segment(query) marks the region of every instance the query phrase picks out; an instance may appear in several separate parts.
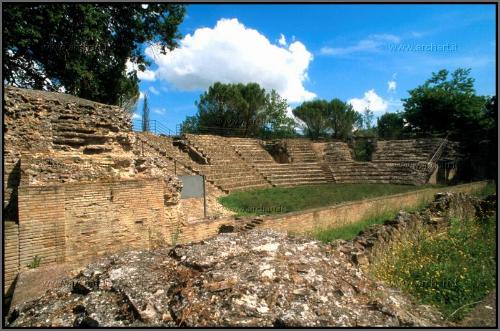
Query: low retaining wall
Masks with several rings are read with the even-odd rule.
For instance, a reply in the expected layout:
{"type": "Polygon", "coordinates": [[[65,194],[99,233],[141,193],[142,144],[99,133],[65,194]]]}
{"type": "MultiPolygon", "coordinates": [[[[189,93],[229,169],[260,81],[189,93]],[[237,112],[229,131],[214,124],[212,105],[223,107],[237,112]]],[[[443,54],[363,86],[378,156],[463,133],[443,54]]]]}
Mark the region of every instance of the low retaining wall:
{"type": "Polygon", "coordinates": [[[283,231],[298,233],[302,233],[325,228],[332,228],[341,227],[347,224],[358,222],[362,220],[384,212],[396,212],[402,209],[412,208],[432,201],[435,194],[439,192],[460,192],[469,193],[478,191],[486,186],[487,181],[481,181],[449,187],[424,189],[420,190],[387,196],[367,199],[353,202],[349,202],[331,206],[312,209],[303,211],[271,216],[265,216],[260,218],[263,222],[257,226],[260,228],[268,228],[283,231]]]}

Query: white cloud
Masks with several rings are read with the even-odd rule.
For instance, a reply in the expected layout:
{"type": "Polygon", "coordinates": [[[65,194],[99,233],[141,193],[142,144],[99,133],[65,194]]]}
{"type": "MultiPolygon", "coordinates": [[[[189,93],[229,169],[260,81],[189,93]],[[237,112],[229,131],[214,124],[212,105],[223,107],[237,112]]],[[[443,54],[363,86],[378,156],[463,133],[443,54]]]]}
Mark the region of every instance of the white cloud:
{"type": "Polygon", "coordinates": [[[377,95],[374,89],[372,89],[364,93],[364,98],[353,98],[347,101],[353,106],[353,109],[359,112],[363,112],[367,108],[374,112],[382,112],[387,110],[388,106],[388,102],[381,97],[377,95]]]}
{"type": "Polygon", "coordinates": [[[180,46],[167,54],[159,54],[155,50],[155,46],[148,46],[145,51],[146,55],[155,61],[158,66],[155,76],[160,79],[167,81],[182,90],[193,90],[206,89],[215,82],[219,81],[225,83],[244,83],[255,82],[267,89],[274,89],[290,102],[299,102],[315,98],[315,94],[306,90],[303,84],[307,77],[307,71],[313,56],[300,41],[296,41],[285,47],[273,44],[263,35],[256,30],[247,28],[236,19],[220,19],[214,28],[199,28],[192,34],[186,35],[180,42],[180,46]]]}
{"type": "Polygon", "coordinates": [[[132,118],[134,120],[142,119],[142,116],[136,113],[133,113],[132,118]]]}
{"type": "Polygon", "coordinates": [[[144,92],[140,91],[139,95],[139,99],[143,99],[145,95],[144,92]]]}
{"type": "Polygon", "coordinates": [[[153,108],[153,110],[152,108],[153,112],[159,115],[163,115],[166,114],[166,109],[164,108],[153,108]]]}
{"type": "Polygon", "coordinates": [[[279,44],[283,46],[286,46],[287,44],[285,36],[282,34],[280,34],[280,39],[278,41],[279,44]]]}
{"type": "Polygon", "coordinates": [[[160,93],[154,86],[150,86],[148,89],[149,91],[155,95],[159,95],[160,93]]]}
{"type": "Polygon", "coordinates": [[[391,80],[387,82],[388,86],[388,91],[395,91],[397,87],[397,84],[395,80],[391,80]]]}
{"type": "Polygon", "coordinates": [[[401,38],[395,35],[389,34],[375,34],[369,36],[365,39],[358,41],[355,45],[344,47],[325,47],[321,48],[320,53],[322,55],[346,55],[354,53],[363,52],[375,52],[380,50],[382,46],[389,42],[396,43],[400,42],[401,38]]]}
{"type": "Polygon", "coordinates": [[[137,71],[137,77],[141,80],[150,81],[154,81],[155,79],[155,75],[154,71],[147,69],[144,71],[139,70],[138,65],[134,63],[129,60],[127,60],[126,65],[126,72],[129,73],[133,71],[137,71]]]}

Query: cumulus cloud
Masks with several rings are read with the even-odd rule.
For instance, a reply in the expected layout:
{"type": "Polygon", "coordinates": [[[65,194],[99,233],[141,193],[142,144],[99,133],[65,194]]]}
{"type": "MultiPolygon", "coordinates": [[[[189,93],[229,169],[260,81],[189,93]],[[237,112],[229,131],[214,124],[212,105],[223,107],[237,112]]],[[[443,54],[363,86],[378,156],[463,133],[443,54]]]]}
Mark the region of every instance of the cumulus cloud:
{"type": "Polygon", "coordinates": [[[164,115],[166,113],[166,109],[164,108],[153,108],[153,112],[159,115],[164,115]]]}
{"type": "Polygon", "coordinates": [[[132,118],[133,120],[137,120],[142,119],[142,116],[136,113],[133,113],[132,118]]]}
{"type": "Polygon", "coordinates": [[[389,42],[395,43],[399,43],[401,39],[400,37],[395,35],[389,34],[373,34],[364,39],[360,40],[355,44],[350,46],[342,47],[324,47],[320,49],[320,55],[346,55],[354,53],[365,52],[373,52],[378,51],[385,45],[389,42]]]}
{"type": "Polygon", "coordinates": [[[137,72],[137,77],[141,80],[150,81],[154,81],[155,79],[155,75],[154,71],[147,69],[144,71],[139,70],[138,65],[134,63],[129,60],[127,60],[126,65],[126,72],[129,73],[135,71],[137,72]]]}
{"type": "Polygon", "coordinates": [[[391,80],[387,82],[388,86],[388,91],[395,91],[397,87],[397,84],[395,80],[391,80]]]}
{"type": "Polygon", "coordinates": [[[364,93],[364,98],[353,98],[347,101],[353,106],[353,109],[359,112],[363,112],[367,108],[374,112],[382,112],[387,110],[388,106],[388,102],[378,95],[376,93],[374,89],[372,89],[364,93]]]}
{"type": "Polygon", "coordinates": [[[280,34],[280,40],[279,38],[278,43],[282,46],[286,46],[287,44],[285,36],[282,34],[280,34]]]}
{"type": "Polygon", "coordinates": [[[193,90],[206,89],[215,82],[219,81],[225,83],[244,83],[255,82],[267,89],[274,89],[290,102],[300,102],[314,98],[315,94],[306,90],[303,84],[307,79],[307,71],[313,56],[300,41],[296,41],[285,47],[273,44],[263,35],[256,30],[246,27],[236,19],[220,19],[214,28],[199,28],[192,34],[186,35],[180,42],[179,47],[165,54],[160,54],[155,50],[155,46],[146,47],[145,53],[157,64],[158,68],[155,72],[155,77],[168,82],[177,88],[183,90],[193,90]]]}
{"type": "Polygon", "coordinates": [[[160,93],[155,87],[151,86],[148,88],[149,91],[155,95],[159,95],[160,93]]]}

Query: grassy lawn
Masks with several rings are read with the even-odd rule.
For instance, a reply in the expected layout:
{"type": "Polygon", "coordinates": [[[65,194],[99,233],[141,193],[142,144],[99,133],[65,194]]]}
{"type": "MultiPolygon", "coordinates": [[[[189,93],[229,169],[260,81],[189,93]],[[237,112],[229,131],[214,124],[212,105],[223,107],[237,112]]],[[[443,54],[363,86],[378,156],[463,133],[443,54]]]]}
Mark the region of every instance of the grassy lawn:
{"type": "Polygon", "coordinates": [[[400,193],[432,187],[440,187],[435,185],[415,186],[407,185],[385,184],[327,184],[325,185],[301,186],[289,188],[273,188],[248,191],[236,192],[223,197],[219,198],[219,202],[226,207],[240,215],[247,216],[277,214],[303,210],[337,204],[344,202],[400,193]]]}

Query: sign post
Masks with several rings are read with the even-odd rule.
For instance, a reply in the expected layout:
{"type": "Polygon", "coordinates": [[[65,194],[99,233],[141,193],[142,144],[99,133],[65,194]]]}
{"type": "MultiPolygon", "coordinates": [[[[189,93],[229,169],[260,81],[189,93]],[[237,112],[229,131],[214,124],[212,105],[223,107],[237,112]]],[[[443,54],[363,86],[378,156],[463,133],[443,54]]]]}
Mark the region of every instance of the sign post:
{"type": "Polygon", "coordinates": [[[205,179],[205,175],[203,175],[203,192],[204,208],[204,218],[207,218],[207,213],[206,196],[206,192],[205,179]]]}

